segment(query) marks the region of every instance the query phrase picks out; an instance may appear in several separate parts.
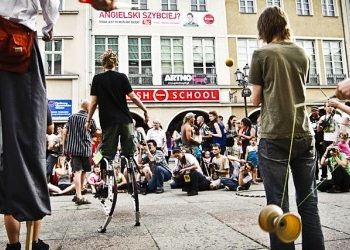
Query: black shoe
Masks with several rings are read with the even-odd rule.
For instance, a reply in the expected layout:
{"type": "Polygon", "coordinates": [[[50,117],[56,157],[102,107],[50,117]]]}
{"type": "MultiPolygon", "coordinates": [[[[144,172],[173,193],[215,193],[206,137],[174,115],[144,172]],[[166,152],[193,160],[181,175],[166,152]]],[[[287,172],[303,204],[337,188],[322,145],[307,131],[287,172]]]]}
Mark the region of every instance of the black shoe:
{"type": "Polygon", "coordinates": [[[190,190],[192,191],[188,191],[187,196],[193,196],[198,195],[198,191],[190,190]]]}
{"type": "Polygon", "coordinates": [[[343,191],[338,188],[334,186],[328,190],[327,189],[327,193],[340,193],[343,191]]]}
{"type": "Polygon", "coordinates": [[[32,245],[32,250],[49,250],[50,248],[50,246],[41,240],[39,238],[37,242],[33,242],[32,245]]]}
{"type": "Polygon", "coordinates": [[[78,197],[75,203],[76,205],[80,205],[91,204],[91,202],[90,202],[85,198],[84,197],[80,199],[78,197]]]}
{"type": "Polygon", "coordinates": [[[76,202],[77,200],[77,196],[75,194],[72,199],[72,202],[76,202]]]}
{"type": "Polygon", "coordinates": [[[6,249],[7,250],[20,250],[21,249],[21,245],[19,241],[18,243],[11,244],[7,244],[6,249]]]}
{"type": "Polygon", "coordinates": [[[157,187],[156,191],[154,192],[158,194],[159,194],[164,192],[164,189],[160,187],[157,187]]]}

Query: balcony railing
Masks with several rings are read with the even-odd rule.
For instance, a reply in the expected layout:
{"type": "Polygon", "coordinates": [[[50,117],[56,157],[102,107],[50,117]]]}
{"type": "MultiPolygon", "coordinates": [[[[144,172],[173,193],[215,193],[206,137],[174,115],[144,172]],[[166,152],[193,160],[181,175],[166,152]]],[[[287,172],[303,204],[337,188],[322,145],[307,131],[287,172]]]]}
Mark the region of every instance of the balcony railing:
{"type": "Polygon", "coordinates": [[[132,86],[133,85],[137,85],[148,86],[153,85],[153,75],[151,74],[129,74],[129,80],[132,86]]]}
{"type": "Polygon", "coordinates": [[[338,83],[346,78],[346,75],[344,74],[328,74],[327,77],[327,85],[337,85],[338,83]]]}
{"type": "Polygon", "coordinates": [[[311,86],[320,85],[320,81],[319,74],[310,74],[309,78],[309,82],[307,82],[307,86],[311,86]]]}
{"type": "Polygon", "coordinates": [[[208,79],[207,85],[208,84],[213,85],[217,85],[217,74],[206,74],[206,75],[208,79]]]}

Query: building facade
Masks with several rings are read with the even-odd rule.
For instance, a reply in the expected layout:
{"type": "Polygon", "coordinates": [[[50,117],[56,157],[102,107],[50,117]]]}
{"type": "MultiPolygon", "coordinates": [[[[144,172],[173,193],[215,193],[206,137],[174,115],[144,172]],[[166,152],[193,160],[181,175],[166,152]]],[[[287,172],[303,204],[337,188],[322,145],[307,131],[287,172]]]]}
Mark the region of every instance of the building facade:
{"type": "MultiPolygon", "coordinates": [[[[61,15],[55,30],[55,40],[50,43],[41,43],[47,75],[48,98],[54,115],[54,122],[64,122],[70,114],[77,111],[82,100],[89,98],[90,86],[93,76],[102,71],[100,58],[104,51],[110,48],[117,52],[119,57],[118,71],[125,73],[129,78],[135,91],[148,107],[152,119],[159,119],[165,129],[171,131],[179,127],[184,114],[189,111],[206,116],[209,111],[215,110],[226,119],[233,113],[242,119],[245,115],[244,99],[241,94],[242,86],[237,84],[234,73],[250,62],[253,50],[263,45],[257,38],[256,23],[259,15],[267,6],[278,5],[286,11],[290,19],[295,41],[309,52],[311,64],[310,81],[307,86],[308,105],[320,104],[333,93],[336,83],[349,75],[349,13],[349,1],[323,0],[187,0],[124,0],[117,1],[137,4],[132,8],[123,8],[108,12],[95,11],[88,5],[75,1],[61,0],[61,15]],[[225,60],[230,57],[234,60],[233,66],[229,69],[225,64],[225,60]]],[[[248,115],[254,120],[259,112],[255,107],[251,106],[250,98],[246,97],[248,115]]],[[[134,105],[130,104],[133,115],[137,121],[141,122],[142,114],[134,105]]]]}

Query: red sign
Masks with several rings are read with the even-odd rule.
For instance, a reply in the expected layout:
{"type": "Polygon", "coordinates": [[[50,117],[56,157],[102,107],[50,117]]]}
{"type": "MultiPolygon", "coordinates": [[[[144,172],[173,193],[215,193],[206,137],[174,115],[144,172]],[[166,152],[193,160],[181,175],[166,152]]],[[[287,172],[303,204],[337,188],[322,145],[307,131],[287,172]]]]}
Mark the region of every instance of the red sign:
{"type": "Polygon", "coordinates": [[[144,102],[197,102],[201,101],[210,102],[219,102],[220,100],[219,89],[134,89],[135,94],[144,102]]]}

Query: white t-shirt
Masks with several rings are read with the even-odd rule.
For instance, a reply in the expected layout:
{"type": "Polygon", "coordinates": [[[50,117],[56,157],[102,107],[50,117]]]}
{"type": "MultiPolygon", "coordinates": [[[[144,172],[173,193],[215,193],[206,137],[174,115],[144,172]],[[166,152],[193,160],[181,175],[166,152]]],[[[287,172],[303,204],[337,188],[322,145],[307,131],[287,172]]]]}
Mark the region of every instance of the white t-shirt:
{"type": "Polygon", "coordinates": [[[334,142],[338,140],[337,139],[339,132],[339,125],[341,121],[341,116],[337,114],[336,114],[331,118],[330,119],[329,118],[329,114],[326,114],[320,118],[320,122],[326,120],[326,121],[329,119],[329,127],[328,125],[324,130],[324,141],[330,141],[334,142]]]}
{"type": "Polygon", "coordinates": [[[178,159],[175,159],[175,170],[178,171],[184,168],[185,168],[189,167],[193,165],[197,166],[197,168],[195,170],[201,173],[203,173],[201,168],[200,167],[197,159],[191,154],[185,153],[186,164],[185,165],[181,163],[178,159]]]}

